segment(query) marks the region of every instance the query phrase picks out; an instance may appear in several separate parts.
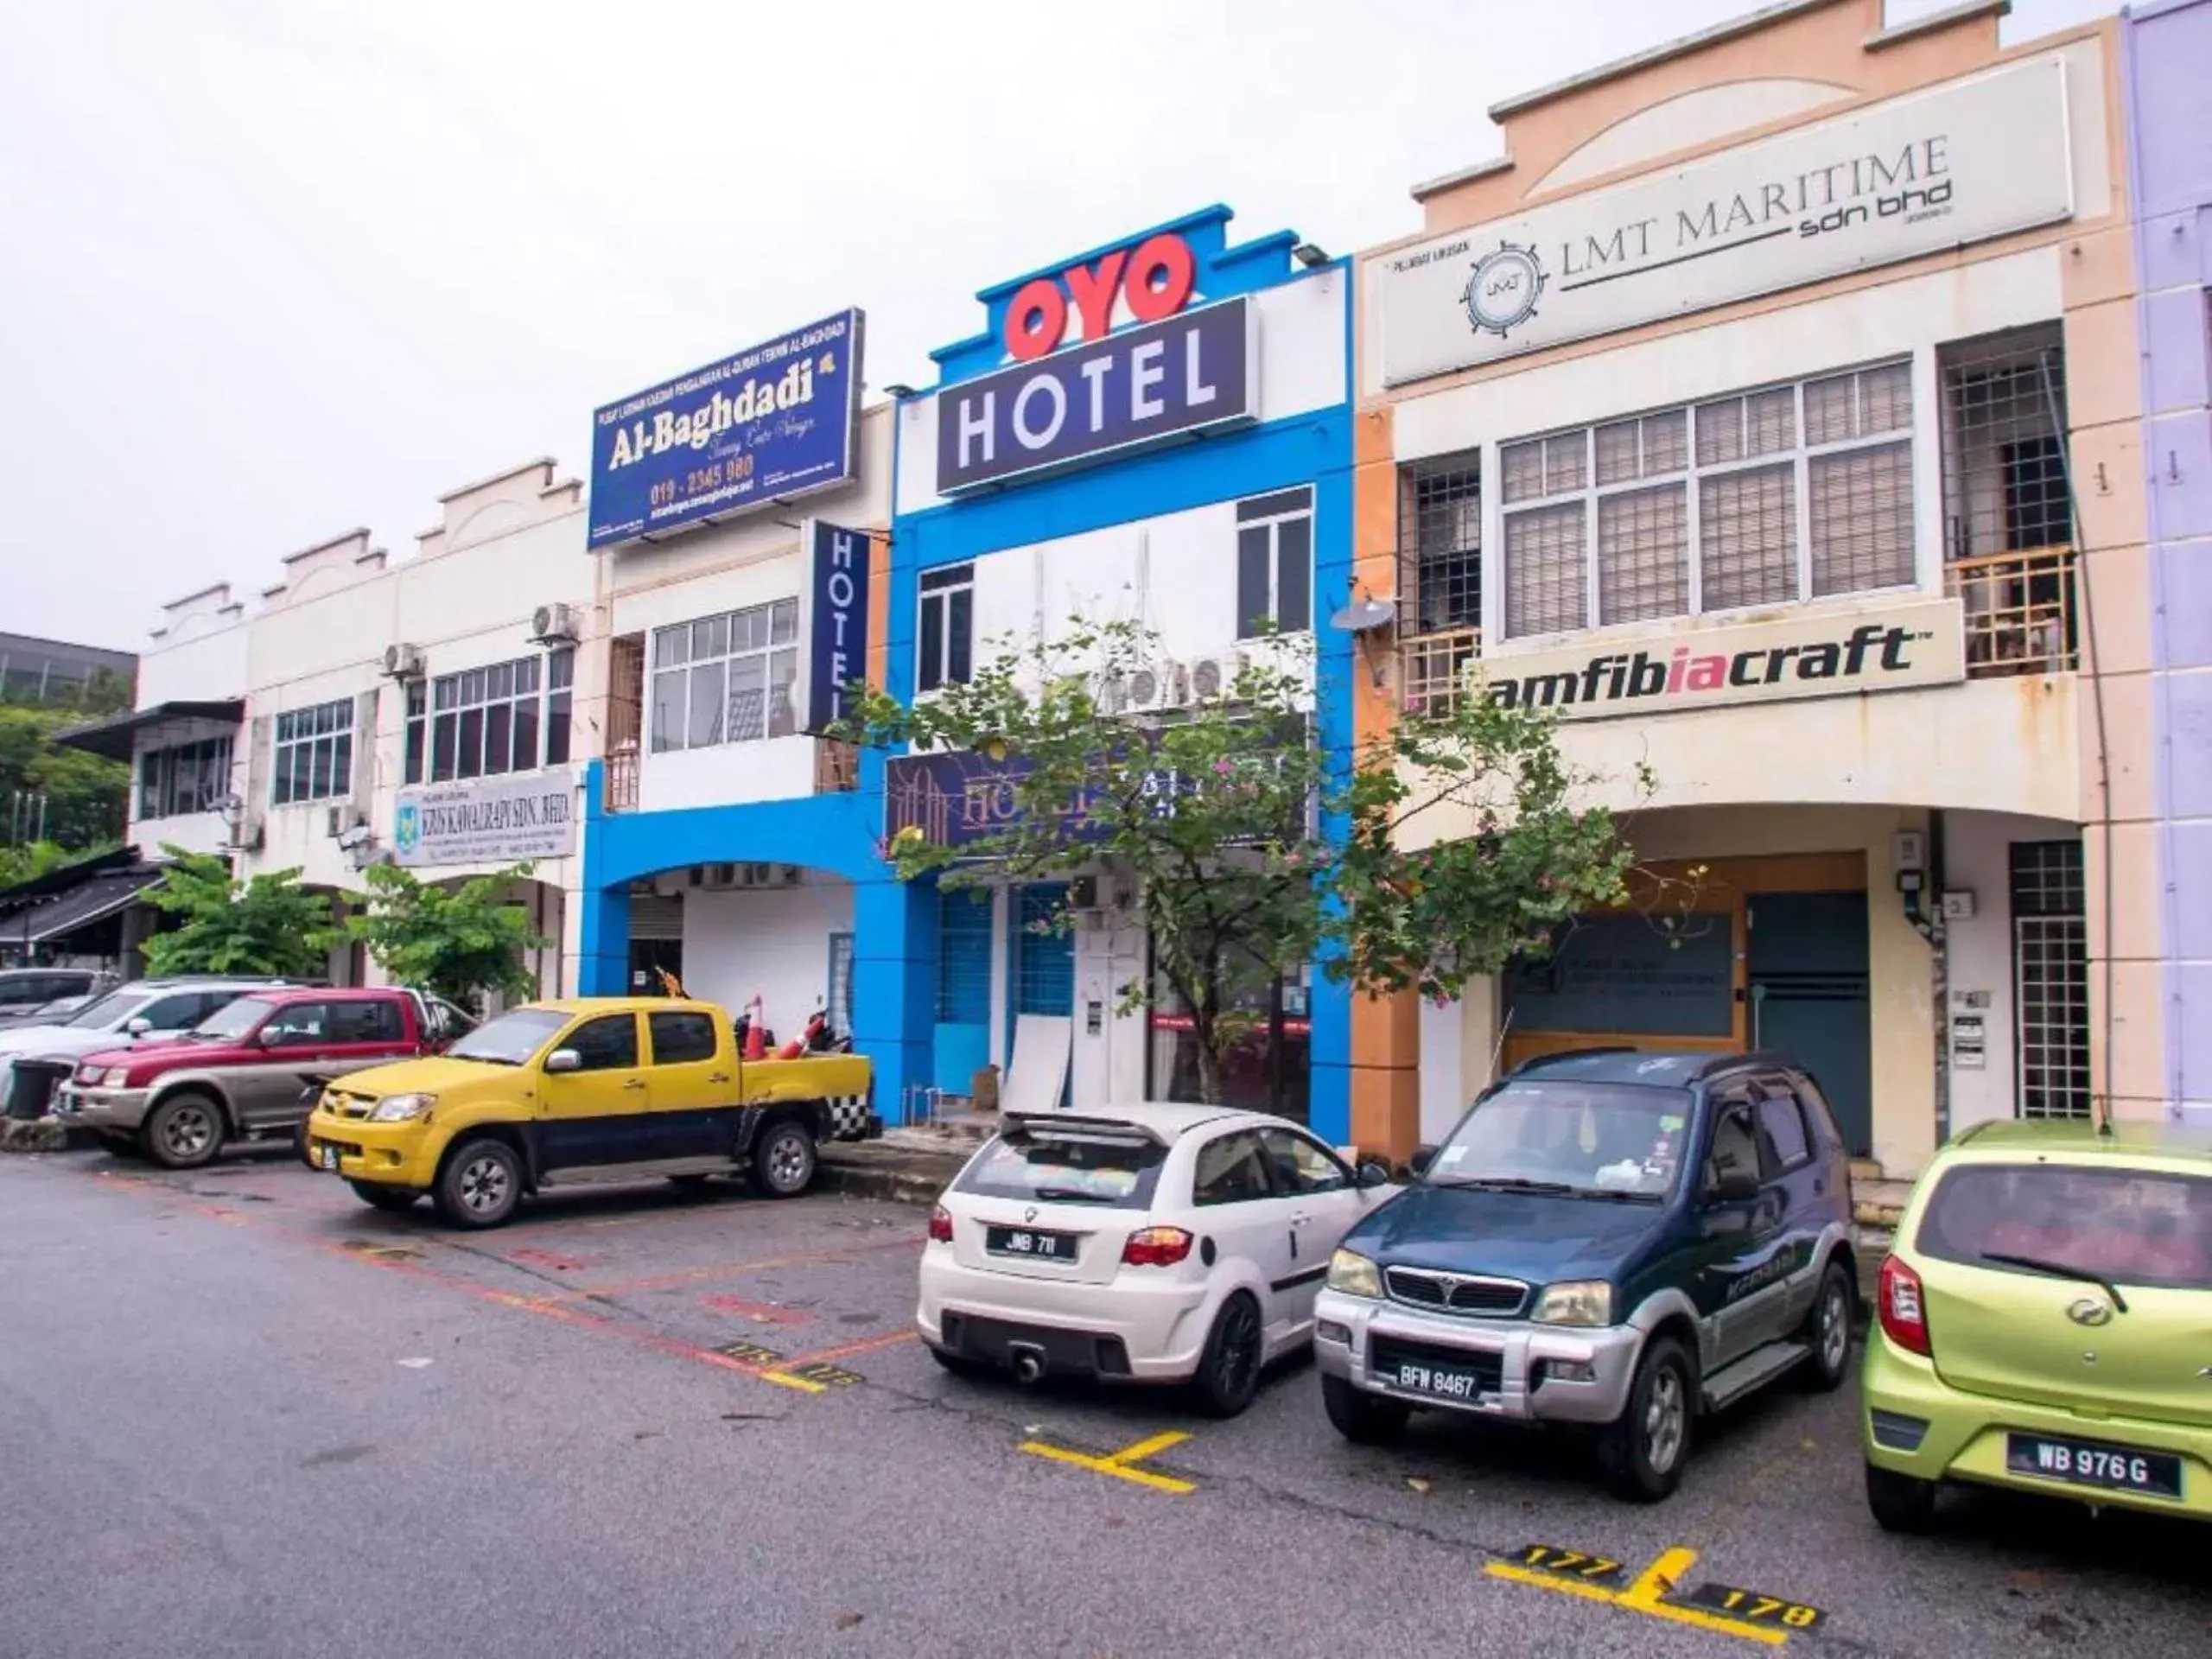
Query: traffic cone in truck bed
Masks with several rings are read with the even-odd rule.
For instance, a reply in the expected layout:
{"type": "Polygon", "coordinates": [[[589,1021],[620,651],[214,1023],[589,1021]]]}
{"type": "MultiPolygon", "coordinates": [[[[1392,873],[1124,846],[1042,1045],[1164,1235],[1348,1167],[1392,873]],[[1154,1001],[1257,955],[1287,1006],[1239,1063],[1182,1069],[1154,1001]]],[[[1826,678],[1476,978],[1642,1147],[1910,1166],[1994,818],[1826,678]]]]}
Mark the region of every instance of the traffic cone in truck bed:
{"type": "Polygon", "coordinates": [[[758,1061],[765,1058],[766,1032],[763,999],[758,993],[747,1006],[748,1024],[742,1058],[747,1062],[758,1061]]]}

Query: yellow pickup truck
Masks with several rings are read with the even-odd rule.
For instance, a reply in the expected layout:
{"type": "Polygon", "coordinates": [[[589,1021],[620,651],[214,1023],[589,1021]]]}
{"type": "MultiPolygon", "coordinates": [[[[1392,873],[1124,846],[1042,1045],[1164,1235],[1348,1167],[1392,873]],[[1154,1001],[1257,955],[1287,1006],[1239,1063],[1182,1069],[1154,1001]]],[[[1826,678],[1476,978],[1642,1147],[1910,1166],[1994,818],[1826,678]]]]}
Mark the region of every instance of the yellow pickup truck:
{"type": "Polygon", "coordinates": [[[427,1194],[448,1224],[474,1230],[503,1224],[524,1195],[583,1174],[661,1176],[689,1184],[746,1166],[754,1190],[769,1198],[795,1197],[812,1184],[820,1142],[880,1135],[881,1120],[869,1109],[873,1075],[868,1059],[844,1053],[743,1061],[726,1010],[712,1003],[653,997],[569,999],[527,1004],[486,1022],[440,1055],[355,1071],[327,1085],[305,1126],[301,1151],[309,1166],[340,1175],[368,1205],[403,1211],[427,1194]]]}

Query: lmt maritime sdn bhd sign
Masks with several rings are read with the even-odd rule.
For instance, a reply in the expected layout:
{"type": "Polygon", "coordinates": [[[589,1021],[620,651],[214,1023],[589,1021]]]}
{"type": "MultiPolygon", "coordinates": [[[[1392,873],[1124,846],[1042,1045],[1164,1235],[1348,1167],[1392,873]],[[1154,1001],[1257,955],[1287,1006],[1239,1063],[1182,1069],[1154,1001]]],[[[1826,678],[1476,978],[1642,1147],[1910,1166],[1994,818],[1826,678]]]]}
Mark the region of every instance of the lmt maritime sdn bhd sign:
{"type": "Polygon", "coordinates": [[[936,394],[938,490],[950,496],[1064,469],[1257,418],[1257,310],[1243,296],[1186,310],[1195,293],[1196,259],[1185,238],[1170,231],[1028,282],[1013,296],[1002,316],[1001,340],[1015,366],[950,385],[936,394]],[[1060,349],[1072,326],[1079,329],[1081,344],[1060,349]],[[1112,332],[1124,317],[1137,325],[1112,332]]]}
{"type": "Polygon", "coordinates": [[[2065,219],[2074,212],[2063,62],[2053,57],[2033,60],[1732,149],[1709,158],[1380,256],[1367,270],[1381,295],[1383,382],[1391,385],[2065,219]]]}
{"type": "Polygon", "coordinates": [[[594,415],[588,547],[601,548],[842,484],[855,476],[861,376],[863,314],[853,308],[597,410],[594,415]]]}

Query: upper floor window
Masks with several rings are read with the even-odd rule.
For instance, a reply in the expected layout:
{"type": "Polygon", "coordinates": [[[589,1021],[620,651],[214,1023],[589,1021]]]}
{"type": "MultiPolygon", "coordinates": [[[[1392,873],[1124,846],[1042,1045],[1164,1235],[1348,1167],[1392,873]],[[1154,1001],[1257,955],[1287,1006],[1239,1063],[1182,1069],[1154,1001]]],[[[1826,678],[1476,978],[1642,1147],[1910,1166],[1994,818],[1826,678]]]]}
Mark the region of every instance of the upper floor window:
{"type": "Polygon", "coordinates": [[[147,752],[139,758],[138,818],[144,820],[213,810],[229,792],[232,751],[232,739],[226,735],[147,752]]]}
{"type": "Polygon", "coordinates": [[[798,668],[798,601],[788,599],[657,630],[654,633],[651,741],[652,751],[658,753],[793,734],[798,728],[794,690],[798,668]]]}
{"type": "Polygon", "coordinates": [[[974,569],[972,563],[925,570],[919,577],[920,595],[918,634],[917,688],[924,693],[946,684],[967,683],[972,676],[974,569]]]}
{"type": "Polygon", "coordinates": [[[349,793],[352,790],[353,700],[341,698],[276,715],[271,804],[280,805],[332,798],[349,793]]]}
{"type": "Polygon", "coordinates": [[[1401,472],[1400,594],[1402,626],[1416,634],[1479,627],[1481,621],[1482,503],[1479,454],[1471,452],[1427,461],[1401,472]]]}
{"type": "Polygon", "coordinates": [[[1287,632],[1306,630],[1312,626],[1313,493],[1307,486],[1243,500],[1237,505],[1238,638],[1254,638],[1274,629],[1287,632]]]}
{"type": "Polygon", "coordinates": [[[1505,635],[1515,637],[1800,601],[1910,584],[1914,579],[1911,365],[1902,360],[1504,445],[1501,450],[1505,635]]]}
{"type": "Polygon", "coordinates": [[[441,782],[532,770],[567,760],[574,651],[564,647],[540,659],[535,656],[438,677],[427,684],[416,681],[407,685],[404,780],[410,785],[424,781],[426,749],[429,781],[441,782]]]}

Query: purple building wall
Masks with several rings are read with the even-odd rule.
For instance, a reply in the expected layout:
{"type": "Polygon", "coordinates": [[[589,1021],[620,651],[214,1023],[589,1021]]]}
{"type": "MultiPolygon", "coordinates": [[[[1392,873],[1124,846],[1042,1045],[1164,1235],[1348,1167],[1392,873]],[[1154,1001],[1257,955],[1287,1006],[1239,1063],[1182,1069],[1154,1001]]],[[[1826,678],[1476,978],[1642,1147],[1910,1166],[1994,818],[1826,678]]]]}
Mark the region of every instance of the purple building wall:
{"type": "Polygon", "coordinates": [[[2125,14],[2127,138],[2134,209],[2145,416],[2144,448],[2152,578],[2152,626],[2166,1044],[2165,1083],[2171,1113],[2212,1122],[2212,0],[2145,0],[2125,14]]]}

